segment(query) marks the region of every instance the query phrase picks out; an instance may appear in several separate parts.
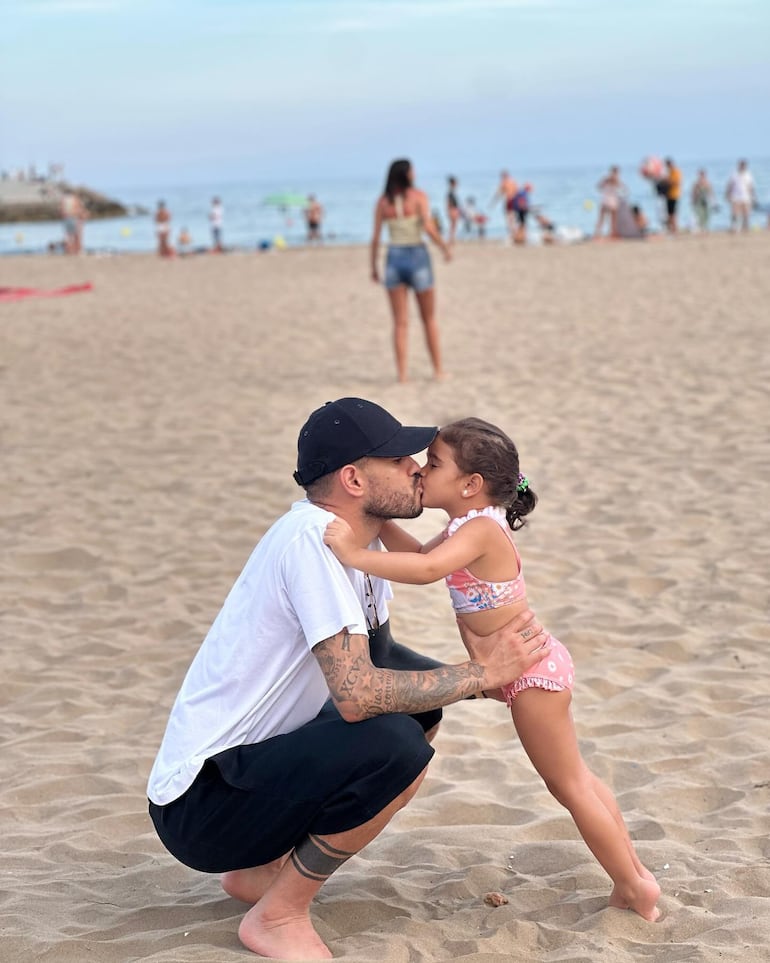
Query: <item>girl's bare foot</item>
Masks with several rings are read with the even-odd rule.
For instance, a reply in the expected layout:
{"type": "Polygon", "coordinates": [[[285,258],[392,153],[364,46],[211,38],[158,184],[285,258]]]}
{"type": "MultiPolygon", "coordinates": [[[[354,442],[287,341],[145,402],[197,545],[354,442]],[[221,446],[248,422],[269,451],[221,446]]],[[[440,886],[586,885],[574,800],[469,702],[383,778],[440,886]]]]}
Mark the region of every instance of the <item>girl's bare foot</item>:
{"type": "Polygon", "coordinates": [[[272,959],[287,960],[295,959],[310,960],[332,959],[332,954],[315,930],[308,915],[276,920],[264,918],[257,904],[244,917],[239,928],[238,935],[245,947],[255,953],[272,959]]]}
{"type": "Polygon", "coordinates": [[[617,885],[613,890],[609,900],[609,906],[621,909],[631,909],[650,922],[655,922],[660,916],[660,911],[656,905],[661,893],[660,887],[654,879],[650,880],[640,877],[632,892],[627,891],[622,895],[617,885]]]}

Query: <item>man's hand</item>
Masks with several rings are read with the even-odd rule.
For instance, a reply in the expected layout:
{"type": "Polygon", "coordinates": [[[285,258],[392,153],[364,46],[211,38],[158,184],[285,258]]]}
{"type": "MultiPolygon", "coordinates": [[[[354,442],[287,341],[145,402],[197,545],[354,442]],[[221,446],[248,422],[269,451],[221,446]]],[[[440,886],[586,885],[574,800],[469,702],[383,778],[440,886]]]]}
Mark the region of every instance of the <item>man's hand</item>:
{"type": "Polygon", "coordinates": [[[355,541],[354,532],[348,522],[340,518],[336,518],[326,526],[323,540],[325,544],[330,547],[338,559],[345,565],[353,565],[353,557],[359,548],[355,541]]]}
{"type": "Polygon", "coordinates": [[[485,690],[493,690],[516,679],[547,655],[551,649],[547,635],[531,610],[527,609],[519,613],[501,629],[487,636],[480,636],[473,632],[458,618],[458,627],[464,643],[472,659],[485,669],[485,690]]]}

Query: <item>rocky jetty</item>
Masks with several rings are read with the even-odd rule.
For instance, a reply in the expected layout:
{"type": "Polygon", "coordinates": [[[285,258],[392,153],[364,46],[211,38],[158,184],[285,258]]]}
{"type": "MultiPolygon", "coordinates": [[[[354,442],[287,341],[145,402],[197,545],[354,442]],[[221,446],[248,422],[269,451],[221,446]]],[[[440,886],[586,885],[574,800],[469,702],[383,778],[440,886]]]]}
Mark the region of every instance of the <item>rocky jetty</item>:
{"type": "Polygon", "coordinates": [[[147,213],[144,209],[126,206],[115,200],[83,186],[75,186],[59,181],[31,181],[1,180],[0,185],[0,223],[56,221],[60,219],[60,202],[64,193],[71,191],[79,196],[89,214],[90,219],[102,219],[147,213]]]}

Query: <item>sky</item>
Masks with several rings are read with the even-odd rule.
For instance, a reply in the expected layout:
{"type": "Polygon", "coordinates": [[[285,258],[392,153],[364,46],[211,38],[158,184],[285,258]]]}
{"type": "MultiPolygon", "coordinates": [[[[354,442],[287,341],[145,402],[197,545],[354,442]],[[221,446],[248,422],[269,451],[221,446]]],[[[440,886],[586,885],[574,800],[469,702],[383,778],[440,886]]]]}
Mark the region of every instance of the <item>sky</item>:
{"type": "Polygon", "coordinates": [[[383,169],[394,156],[410,156],[421,170],[481,171],[636,161],[650,152],[692,161],[770,155],[770,55],[770,2],[764,0],[267,0],[0,0],[0,168],[60,161],[70,178],[93,186],[261,179],[278,176],[349,177],[383,169]]]}

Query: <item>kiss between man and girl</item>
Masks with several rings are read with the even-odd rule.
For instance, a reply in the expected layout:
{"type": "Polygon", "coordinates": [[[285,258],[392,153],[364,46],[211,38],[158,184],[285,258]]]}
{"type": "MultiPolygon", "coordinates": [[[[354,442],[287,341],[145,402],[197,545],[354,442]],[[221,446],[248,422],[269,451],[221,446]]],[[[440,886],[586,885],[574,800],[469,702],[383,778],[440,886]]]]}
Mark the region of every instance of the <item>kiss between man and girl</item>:
{"type": "Polygon", "coordinates": [[[473,417],[440,428],[402,426],[388,411],[365,399],[341,398],[314,411],[299,432],[296,480],[307,495],[272,525],[252,553],[191,664],[175,702],[148,782],[149,812],[162,842],[177,859],[196,870],[219,874],[226,893],[251,905],[238,932],[245,947],[268,958],[325,959],[333,955],[313,927],[309,905],[324,883],[343,863],[373,840],[416,793],[427,772],[443,707],[471,697],[506,702],[522,746],[553,796],[569,811],[582,837],[613,882],[608,904],[656,921],[660,889],[652,873],[640,862],[611,790],[589,770],[580,753],[570,710],[575,671],[567,648],[543,629],[528,606],[521,560],[513,537],[538,502],[512,441],[500,428],[473,417]],[[390,581],[426,584],[445,578],[467,659],[447,665],[394,641],[389,626],[390,581]],[[443,509],[450,522],[424,545],[394,521],[417,517],[425,507],[443,509]],[[422,469],[413,456],[428,449],[422,469]]]}

